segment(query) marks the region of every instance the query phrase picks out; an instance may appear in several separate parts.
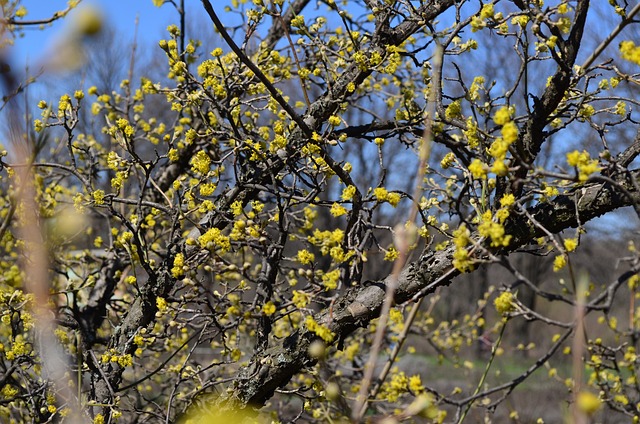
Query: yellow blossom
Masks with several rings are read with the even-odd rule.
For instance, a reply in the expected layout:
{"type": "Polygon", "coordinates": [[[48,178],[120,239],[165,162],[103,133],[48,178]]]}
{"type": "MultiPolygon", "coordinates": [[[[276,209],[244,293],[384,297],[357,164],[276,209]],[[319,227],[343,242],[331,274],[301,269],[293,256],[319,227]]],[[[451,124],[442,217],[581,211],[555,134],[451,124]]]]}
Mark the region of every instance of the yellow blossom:
{"type": "Polygon", "coordinates": [[[636,46],[633,41],[622,41],[619,46],[619,50],[623,59],[630,61],[636,64],[640,65],[640,46],[636,46]]]}
{"type": "Polygon", "coordinates": [[[276,307],[275,305],[271,300],[264,305],[262,309],[265,315],[269,316],[274,314],[275,313],[277,308],[276,307]]]}
{"type": "Polygon", "coordinates": [[[455,155],[451,152],[448,152],[443,158],[440,163],[440,164],[443,169],[447,169],[448,168],[453,164],[455,159],[455,155]]]}
{"type": "Polygon", "coordinates": [[[229,237],[223,235],[220,229],[216,228],[211,228],[204,234],[197,238],[200,245],[200,247],[209,249],[213,247],[219,248],[223,254],[229,251],[231,247],[229,237]]]}
{"type": "Polygon", "coordinates": [[[493,118],[494,122],[498,125],[504,125],[511,121],[511,117],[513,112],[513,109],[509,107],[505,106],[497,110],[493,116],[493,118]]]}
{"type": "Polygon", "coordinates": [[[294,304],[297,308],[303,308],[307,306],[310,300],[310,296],[306,293],[301,291],[295,290],[294,289],[292,300],[294,304]]]}
{"type": "Polygon", "coordinates": [[[505,141],[506,142],[510,144],[516,141],[518,137],[518,129],[517,125],[513,122],[507,122],[503,127],[501,131],[502,137],[505,141]]]}
{"type": "Polygon", "coordinates": [[[569,238],[571,239],[565,239],[564,242],[564,246],[568,253],[569,252],[573,252],[576,248],[578,246],[578,242],[577,239],[573,238],[569,238]]]}
{"type": "Polygon", "coordinates": [[[471,163],[468,167],[469,170],[474,178],[478,179],[486,177],[487,173],[486,166],[483,162],[476,158],[471,163]]]}
{"type": "Polygon", "coordinates": [[[589,153],[585,151],[579,152],[576,150],[566,154],[568,164],[577,168],[579,181],[583,182],[587,180],[591,174],[600,170],[599,164],[597,159],[590,159],[589,153]]]}
{"type": "Polygon", "coordinates": [[[384,259],[386,261],[393,261],[397,258],[399,254],[398,250],[394,247],[393,246],[389,248],[385,254],[384,259]]]}
{"type": "Polygon", "coordinates": [[[482,8],[480,13],[480,17],[484,19],[493,18],[495,13],[494,11],[494,7],[493,3],[486,3],[488,4],[484,4],[482,8]]]}
{"type": "Polygon", "coordinates": [[[334,270],[326,273],[322,276],[322,280],[323,284],[327,290],[332,290],[337,288],[338,283],[340,276],[340,272],[339,268],[334,270]]]}
{"type": "Polygon", "coordinates": [[[338,217],[344,215],[348,212],[346,208],[336,202],[334,202],[330,210],[331,215],[335,217],[338,217]]]}
{"type": "Polygon", "coordinates": [[[352,185],[350,185],[344,188],[342,193],[341,198],[344,201],[348,201],[352,199],[356,192],[356,187],[352,185]]]}
{"type": "Polygon", "coordinates": [[[516,309],[515,308],[515,297],[512,292],[507,291],[503,291],[494,301],[494,305],[497,312],[504,316],[516,309]]]}
{"type": "Polygon", "coordinates": [[[392,193],[388,193],[387,197],[387,201],[391,206],[396,207],[400,200],[401,200],[401,196],[400,193],[394,192],[390,192],[392,193]]]}
{"type": "Polygon", "coordinates": [[[325,326],[318,323],[313,317],[309,315],[305,320],[305,327],[310,331],[314,333],[323,340],[327,343],[331,343],[333,341],[334,335],[329,328],[325,326]]]}
{"type": "Polygon", "coordinates": [[[167,308],[167,301],[162,297],[157,297],[156,300],[156,308],[157,306],[158,311],[162,312],[166,310],[167,308]]]}
{"type": "Polygon", "coordinates": [[[184,255],[183,253],[180,253],[176,254],[171,272],[174,278],[179,278],[184,275],[184,255]]]}
{"type": "Polygon", "coordinates": [[[480,235],[486,238],[491,238],[491,247],[507,247],[512,237],[511,235],[506,235],[504,226],[500,223],[494,222],[491,211],[486,211],[482,216],[482,222],[478,226],[478,231],[480,235]]]}
{"type": "Polygon", "coordinates": [[[306,265],[312,263],[315,259],[315,255],[307,250],[303,249],[297,252],[297,259],[301,264],[306,265]]]}
{"type": "Polygon", "coordinates": [[[553,269],[555,273],[565,267],[566,263],[566,259],[564,255],[559,255],[554,258],[554,259],[553,269]]]}
{"type": "Polygon", "coordinates": [[[94,192],[92,193],[94,201],[96,205],[100,205],[104,204],[104,200],[105,194],[103,190],[94,190],[94,192]]]}
{"type": "Polygon", "coordinates": [[[448,105],[448,106],[445,111],[445,117],[448,119],[452,119],[461,117],[461,113],[462,109],[461,108],[460,102],[461,101],[457,100],[448,105]]]}
{"type": "Polygon", "coordinates": [[[206,174],[209,170],[210,165],[211,163],[211,159],[205,151],[201,150],[192,158],[192,167],[193,171],[202,174],[206,174]]]}
{"type": "Polygon", "coordinates": [[[379,187],[375,189],[374,190],[374,194],[377,199],[377,200],[381,202],[386,200],[388,195],[388,191],[383,187],[379,187]]]}

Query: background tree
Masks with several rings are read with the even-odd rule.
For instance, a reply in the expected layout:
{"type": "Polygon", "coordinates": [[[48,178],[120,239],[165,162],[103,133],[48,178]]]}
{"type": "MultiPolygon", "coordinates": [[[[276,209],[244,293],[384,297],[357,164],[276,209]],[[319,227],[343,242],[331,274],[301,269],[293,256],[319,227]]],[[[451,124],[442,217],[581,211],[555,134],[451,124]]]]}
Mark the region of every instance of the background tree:
{"type": "MultiPolygon", "coordinates": [[[[186,3],[154,1],[158,6],[175,8],[178,16],[158,45],[166,60],[166,77],[135,67],[135,50],[125,79],[115,86],[101,66],[84,67],[85,85],[58,98],[37,101],[41,115],[27,132],[18,112],[35,113],[16,96],[5,108],[11,143],[2,159],[1,292],[0,414],[5,421],[151,422],[200,420],[222,414],[244,417],[262,408],[264,421],[403,420],[462,422],[466,419],[561,420],[564,413],[575,422],[588,422],[600,413],[623,422],[640,417],[637,350],[640,308],[636,307],[640,266],[633,237],[623,231],[614,247],[598,231],[622,216],[633,222],[640,213],[636,158],[640,152],[634,96],[640,51],[631,40],[640,6],[616,4],[592,6],[588,0],[491,2],[421,1],[234,1],[226,8],[203,0],[194,13],[210,18],[208,49],[193,35],[186,3]],[[554,388],[543,412],[519,402],[517,386],[542,383],[554,388]],[[586,33],[594,17],[598,19],[598,33],[586,33]],[[630,205],[634,213],[615,212],[630,205]]],[[[18,29],[26,11],[15,1],[5,11],[7,31],[18,29]]],[[[6,72],[6,93],[19,93],[19,77],[6,72]]],[[[79,17],[81,32],[94,28],[96,16],[79,17]]]]}

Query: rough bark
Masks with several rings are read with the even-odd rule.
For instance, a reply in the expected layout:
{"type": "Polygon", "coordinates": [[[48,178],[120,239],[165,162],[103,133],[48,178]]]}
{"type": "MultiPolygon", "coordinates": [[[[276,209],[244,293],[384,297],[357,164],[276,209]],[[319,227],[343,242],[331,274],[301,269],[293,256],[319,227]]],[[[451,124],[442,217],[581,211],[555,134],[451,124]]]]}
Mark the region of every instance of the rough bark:
{"type": "MultiPolygon", "coordinates": [[[[620,175],[612,182],[590,183],[572,192],[560,196],[531,208],[527,211],[536,223],[523,214],[510,218],[506,224],[507,232],[513,237],[509,246],[503,253],[509,253],[545,234],[542,228],[554,234],[586,222],[621,207],[640,201],[640,193],[634,187],[632,179],[640,177],[640,171],[634,171],[630,174],[620,175]]],[[[315,361],[308,354],[309,344],[317,338],[312,332],[302,329],[287,338],[281,345],[275,346],[253,358],[250,364],[242,370],[231,394],[225,401],[234,408],[261,407],[274,393],[277,388],[283,386],[306,366],[312,365],[315,361]]],[[[382,305],[389,278],[348,290],[332,307],[321,312],[316,318],[318,322],[328,326],[335,334],[335,342],[342,340],[359,327],[365,327],[378,316],[382,305]]],[[[399,304],[431,294],[437,287],[449,285],[454,277],[460,273],[452,265],[454,246],[438,252],[428,251],[423,253],[419,259],[406,267],[399,277],[394,301],[399,304]]]]}

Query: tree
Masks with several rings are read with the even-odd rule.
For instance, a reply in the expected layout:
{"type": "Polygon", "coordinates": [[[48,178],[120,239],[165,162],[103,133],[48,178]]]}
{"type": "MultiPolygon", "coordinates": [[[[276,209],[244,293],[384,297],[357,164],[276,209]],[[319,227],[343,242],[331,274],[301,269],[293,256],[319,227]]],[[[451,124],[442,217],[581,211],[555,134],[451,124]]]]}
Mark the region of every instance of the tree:
{"type": "MultiPolygon", "coordinates": [[[[547,366],[550,383],[561,379],[573,422],[587,422],[601,409],[615,417],[640,418],[637,347],[640,324],[640,308],[636,308],[640,265],[634,241],[623,233],[628,249],[607,281],[592,281],[579,251],[603,240],[584,235],[590,220],[630,206],[640,215],[636,160],[640,148],[633,90],[638,81],[640,48],[627,38],[640,8],[614,2],[596,10],[606,30],[583,41],[594,9],[588,0],[485,2],[378,0],[310,2],[306,0],[236,1],[224,9],[205,0],[196,14],[206,13],[221,40],[210,53],[186,33],[189,15],[184,2],[153,1],[160,7],[175,7],[180,21],[159,44],[167,59],[168,80],[122,80],[121,91],[104,92],[94,86],[39,103],[42,116],[33,122],[35,134],[22,129],[17,96],[6,103],[12,142],[2,162],[1,344],[0,379],[2,420],[123,422],[196,421],[224,414],[246,417],[261,408],[280,421],[377,420],[463,421],[473,414],[505,413],[515,419],[525,411],[509,410],[503,401],[537,370],[547,366]],[[477,342],[487,346],[481,371],[470,384],[444,389],[392,365],[417,349],[405,344],[428,341],[431,354],[471,370],[477,342]],[[519,339],[508,331],[526,321],[546,330],[531,349],[535,356],[517,376],[503,378],[492,373],[519,339]],[[79,119],[84,108],[104,119],[102,134],[80,133],[79,119]],[[443,319],[441,295],[463,299],[471,294],[460,317],[443,319]],[[546,257],[551,274],[539,279],[523,255],[546,257]],[[503,269],[502,285],[490,283],[497,267],[503,269]]],[[[26,12],[15,1],[5,11],[7,29],[16,30],[26,12]]],[[[8,93],[17,92],[14,75],[5,84],[8,93]]]]}

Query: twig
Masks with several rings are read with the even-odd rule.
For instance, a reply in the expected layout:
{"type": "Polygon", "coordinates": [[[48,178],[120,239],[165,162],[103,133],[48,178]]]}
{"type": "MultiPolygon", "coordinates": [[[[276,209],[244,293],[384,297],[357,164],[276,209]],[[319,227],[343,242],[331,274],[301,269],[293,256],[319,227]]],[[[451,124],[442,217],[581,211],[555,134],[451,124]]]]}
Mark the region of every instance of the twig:
{"type": "MultiPolygon", "coordinates": [[[[273,13],[280,23],[291,48],[292,53],[299,72],[301,69],[301,67],[299,59],[297,55],[295,45],[292,40],[286,24],[283,19],[281,14],[282,10],[282,6],[280,6],[280,11],[277,10],[275,3],[273,5],[274,9],[273,13]]],[[[306,86],[302,78],[299,75],[299,80],[307,106],[309,108],[311,104],[306,88],[306,86]]]]}
{"type": "Polygon", "coordinates": [[[633,17],[640,11],[640,3],[638,3],[611,33],[600,43],[589,57],[585,61],[581,66],[581,70],[584,70],[590,66],[595,60],[604,50],[619,34],[627,25],[633,21],[633,17]]]}
{"type": "Polygon", "coordinates": [[[220,20],[213,8],[209,0],[202,0],[203,5],[209,16],[225,41],[242,62],[248,67],[265,86],[272,96],[295,122],[297,123],[299,127],[308,137],[312,136],[313,132],[299,115],[293,109],[287,102],[264,74],[244,53],[233,40],[220,20]]]}
{"type": "Polygon", "coordinates": [[[16,20],[12,18],[0,21],[0,25],[5,26],[9,25],[22,26],[28,26],[45,25],[53,22],[66,16],[75,6],[69,6],[65,9],[60,11],[55,12],[50,18],[37,20],[16,20]]]}
{"type": "MultiPolygon", "coordinates": [[[[491,366],[496,356],[496,353],[503,337],[506,327],[508,320],[504,318],[502,324],[498,338],[494,345],[492,347],[492,351],[489,360],[472,396],[473,397],[477,395],[480,391],[481,387],[483,386],[491,366]]],[[[458,424],[462,424],[470,409],[473,404],[473,400],[467,404],[464,411],[457,422],[458,424]]]]}

